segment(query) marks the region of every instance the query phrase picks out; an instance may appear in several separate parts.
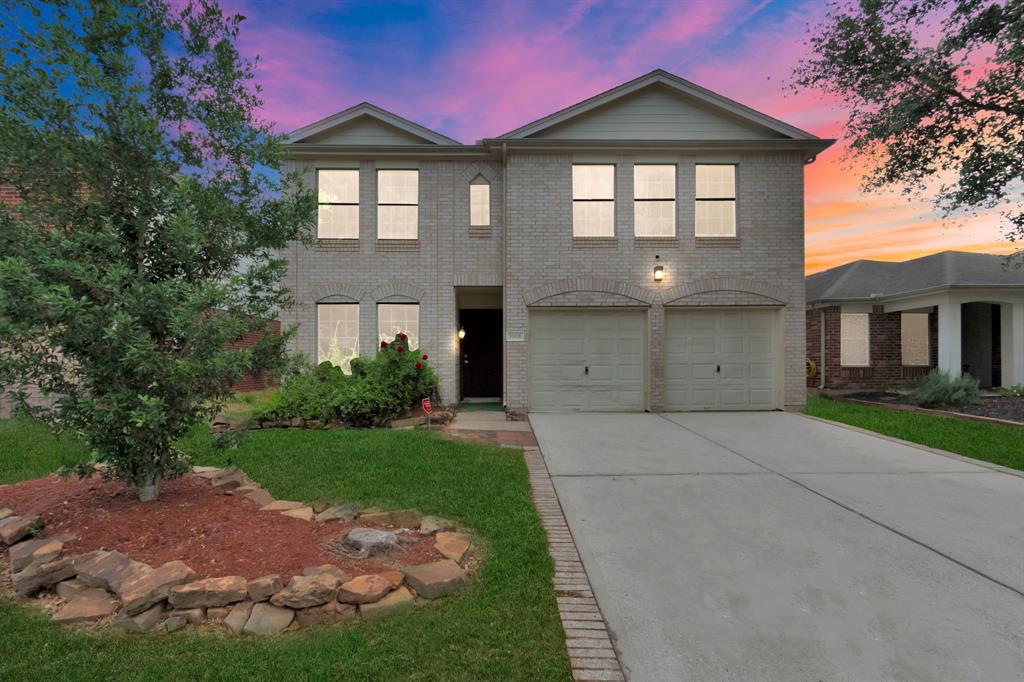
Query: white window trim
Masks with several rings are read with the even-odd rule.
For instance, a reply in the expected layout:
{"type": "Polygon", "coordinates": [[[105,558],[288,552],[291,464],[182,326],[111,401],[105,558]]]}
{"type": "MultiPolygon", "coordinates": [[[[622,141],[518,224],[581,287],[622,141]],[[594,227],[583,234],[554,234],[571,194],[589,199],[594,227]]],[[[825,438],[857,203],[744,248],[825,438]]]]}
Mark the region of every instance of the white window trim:
{"type": "Polygon", "coordinates": [[[412,241],[418,240],[419,232],[419,204],[420,172],[418,168],[399,168],[377,168],[376,173],[377,213],[377,240],[412,241]],[[415,172],[417,180],[417,195],[415,203],[382,203],[380,200],[380,173],[389,171],[415,172]],[[416,208],[415,234],[410,237],[380,237],[380,224],[381,206],[412,206],[416,208]]]}
{"type": "MultiPolygon", "coordinates": [[[[410,343],[410,348],[415,348],[422,345],[421,327],[421,312],[420,303],[416,302],[381,302],[376,304],[377,322],[377,331],[378,341],[387,341],[390,343],[394,338],[396,333],[390,331],[386,333],[381,329],[381,324],[382,320],[381,311],[381,306],[406,306],[415,307],[416,311],[416,328],[413,339],[416,343],[410,343]]],[[[398,331],[411,335],[414,330],[408,329],[399,329],[398,331]]]]}
{"type": "Polygon", "coordinates": [[[722,238],[734,238],[738,236],[739,230],[738,202],[739,180],[738,164],[726,162],[722,163],[704,162],[694,163],[694,190],[695,194],[694,213],[694,237],[707,239],[722,238]],[[729,235],[701,235],[698,230],[698,207],[703,202],[711,202],[718,203],[731,202],[733,210],[733,233],[729,235]],[[729,166],[733,168],[733,194],[732,198],[718,197],[700,197],[698,193],[697,168],[703,166],[729,166]]]}
{"type": "Polygon", "coordinates": [[[491,187],[490,182],[479,176],[469,183],[470,226],[475,227],[491,227],[491,187]],[[474,188],[484,188],[486,191],[486,199],[484,211],[484,222],[475,222],[473,215],[473,194],[474,188]]]}
{"type": "Polygon", "coordinates": [[[615,237],[615,190],[618,170],[616,164],[610,163],[573,163],[572,168],[579,166],[595,166],[610,167],[612,170],[612,187],[611,198],[606,199],[602,198],[598,199],[589,198],[583,199],[577,199],[574,178],[571,183],[571,204],[573,208],[572,229],[572,234],[573,238],[587,239],[606,239],[615,237]],[[577,234],[577,227],[575,217],[575,207],[577,203],[609,203],[611,206],[612,217],[611,224],[611,232],[606,235],[583,235],[577,234]]]}
{"type": "Polygon", "coordinates": [[[315,169],[315,178],[316,186],[315,190],[317,199],[317,239],[357,239],[360,231],[360,206],[359,195],[360,174],[359,169],[349,168],[335,168],[319,167],[315,169]],[[356,237],[325,237],[320,234],[319,211],[320,206],[324,205],[341,206],[356,206],[356,237]],[[356,202],[326,202],[320,200],[320,174],[325,171],[332,172],[352,172],[356,174],[356,202]]]}
{"type": "MultiPolygon", "coordinates": [[[[355,333],[354,335],[355,345],[353,358],[359,356],[360,316],[359,304],[346,302],[325,302],[316,304],[317,356],[317,362],[331,361],[321,355],[321,342],[320,327],[322,319],[321,314],[323,308],[330,306],[352,306],[355,311],[355,333]]],[[[351,367],[345,369],[344,365],[340,365],[346,372],[351,373],[351,367]]]]}
{"type": "Polygon", "coordinates": [[[678,229],[678,180],[679,176],[677,164],[648,162],[650,163],[634,163],[634,237],[673,238],[677,237],[678,229]],[[641,198],[636,197],[636,169],[640,166],[660,166],[671,167],[673,170],[672,197],[651,198],[647,197],[641,198]],[[671,235],[652,235],[638,233],[637,210],[639,204],[645,202],[671,202],[672,228],[671,235]]]}
{"type": "Polygon", "coordinates": [[[840,365],[843,367],[871,367],[871,325],[870,314],[866,313],[840,313],[840,365]],[[845,348],[847,346],[845,321],[854,319],[853,318],[864,319],[865,328],[864,351],[865,362],[861,363],[854,362],[846,363],[845,348]]]}

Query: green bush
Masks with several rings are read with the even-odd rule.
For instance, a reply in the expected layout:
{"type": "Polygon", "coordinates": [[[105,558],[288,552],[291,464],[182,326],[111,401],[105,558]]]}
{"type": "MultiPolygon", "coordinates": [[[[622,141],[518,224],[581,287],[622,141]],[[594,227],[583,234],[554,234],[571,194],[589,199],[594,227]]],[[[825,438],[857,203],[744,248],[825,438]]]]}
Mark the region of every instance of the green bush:
{"type": "Polygon", "coordinates": [[[927,374],[919,383],[913,396],[913,401],[919,406],[951,406],[980,403],[980,392],[978,379],[966,373],[956,377],[943,370],[936,369],[927,374]]]}
{"type": "Polygon", "coordinates": [[[428,357],[417,349],[410,349],[406,334],[400,333],[390,342],[383,342],[374,358],[356,358],[351,361],[352,373],[347,375],[338,367],[326,362],[288,378],[274,398],[254,415],[259,420],[279,421],[295,418],[328,422],[339,421],[351,426],[368,427],[384,425],[405,413],[423,397],[433,394],[437,387],[436,375],[428,363],[428,357]]]}
{"type": "Polygon", "coordinates": [[[1024,384],[1019,384],[1001,388],[999,393],[1004,397],[1024,397],[1024,384]]]}

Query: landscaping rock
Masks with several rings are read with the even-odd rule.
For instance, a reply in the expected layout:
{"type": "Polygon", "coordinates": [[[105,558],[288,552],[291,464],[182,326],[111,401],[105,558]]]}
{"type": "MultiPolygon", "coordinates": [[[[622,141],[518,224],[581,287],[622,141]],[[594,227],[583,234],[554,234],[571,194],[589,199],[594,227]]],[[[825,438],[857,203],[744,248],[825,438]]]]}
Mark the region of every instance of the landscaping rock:
{"type": "Polygon", "coordinates": [[[219,467],[193,467],[193,473],[198,476],[207,480],[211,480],[222,474],[226,470],[219,467]]]}
{"type": "Polygon", "coordinates": [[[397,532],[368,528],[357,527],[350,529],[345,538],[344,545],[352,552],[351,557],[361,559],[371,555],[387,554],[390,550],[395,549],[405,551],[399,540],[397,532]]]}
{"type": "Polygon", "coordinates": [[[225,618],[231,613],[231,607],[226,606],[224,607],[213,607],[206,609],[206,620],[214,622],[223,622],[225,618]]]}
{"type": "Polygon", "coordinates": [[[291,623],[296,613],[289,608],[282,608],[266,603],[258,603],[253,606],[249,618],[244,627],[243,632],[247,634],[262,635],[273,635],[284,631],[291,623]]]}
{"type": "Polygon", "coordinates": [[[417,529],[421,524],[422,516],[417,510],[411,509],[404,509],[391,512],[392,524],[398,527],[410,529],[417,529]]]}
{"type": "Polygon", "coordinates": [[[406,587],[400,587],[377,602],[360,605],[359,610],[364,620],[373,620],[406,612],[412,609],[415,603],[414,597],[406,587]]]}
{"type": "Polygon", "coordinates": [[[129,632],[138,633],[150,632],[163,620],[165,612],[164,604],[160,603],[135,616],[130,616],[122,609],[117,615],[111,623],[111,627],[122,629],[129,632]]]}
{"type": "Polygon", "coordinates": [[[19,595],[26,596],[34,593],[43,588],[75,577],[76,571],[70,558],[63,558],[44,564],[32,563],[20,572],[13,574],[12,579],[15,592],[19,595]]]}
{"type": "Polygon", "coordinates": [[[453,522],[444,518],[436,516],[427,516],[422,519],[419,529],[420,535],[431,535],[440,531],[445,531],[454,530],[457,525],[453,522]]]}
{"type": "Polygon", "coordinates": [[[10,516],[0,522],[0,542],[8,546],[15,544],[27,537],[41,530],[44,524],[39,515],[30,515],[26,516],[10,516]]]}
{"type": "Polygon", "coordinates": [[[448,559],[431,563],[404,568],[404,572],[407,582],[420,596],[430,599],[439,598],[456,591],[466,583],[466,572],[454,561],[448,559]]]}
{"type": "Polygon", "coordinates": [[[98,588],[88,588],[77,595],[55,613],[53,617],[54,622],[62,624],[69,624],[93,621],[99,620],[111,615],[117,610],[117,602],[106,590],[98,588]]]}
{"type": "Polygon", "coordinates": [[[218,607],[241,601],[248,596],[248,584],[244,577],[238,576],[228,576],[230,577],[210,578],[176,586],[170,589],[168,601],[171,606],[180,609],[218,607]]]}
{"type": "Polygon", "coordinates": [[[329,575],[336,578],[339,583],[348,581],[352,577],[346,572],[337,566],[330,564],[315,566],[307,566],[303,568],[302,574],[305,576],[312,576],[324,574],[329,575]]]}
{"type": "Polygon", "coordinates": [[[124,554],[118,551],[108,551],[104,550],[80,557],[75,560],[75,566],[78,573],[78,579],[87,586],[101,588],[119,594],[124,584],[153,570],[146,564],[132,560],[124,554]]]}
{"type": "Polygon", "coordinates": [[[265,512],[281,512],[299,508],[305,506],[302,502],[280,500],[276,500],[261,507],[258,511],[265,512]]]}
{"type": "Polygon", "coordinates": [[[331,506],[316,515],[317,522],[329,522],[333,521],[346,522],[353,520],[359,514],[354,504],[347,503],[331,506]]]}
{"type": "Polygon", "coordinates": [[[57,584],[55,590],[58,596],[67,601],[86,590],[95,588],[90,588],[76,579],[66,580],[57,584]]]}
{"type": "Polygon", "coordinates": [[[0,521],[1,521],[15,515],[14,512],[8,508],[0,508],[0,521]]]}
{"type": "Polygon", "coordinates": [[[165,632],[170,633],[184,628],[189,623],[183,616],[171,616],[164,621],[162,627],[165,632]]]}
{"type": "Polygon", "coordinates": [[[9,556],[12,572],[19,572],[34,561],[40,564],[47,563],[58,558],[63,547],[63,543],[58,540],[47,538],[35,538],[37,539],[26,540],[12,546],[9,551],[9,556]],[[34,556],[36,551],[48,546],[52,546],[40,555],[39,559],[34,556]],[[53,543],[56,543],[57,551],[53,553],[53,543]],[[44,555],[50,557],[43,560],[44,555]]]}
{"type": "Polygon", "coordinates": [[[451,532],[440,532],[435,535],[434,547],[441,555],[456,562],[461,564],[464,559],[469,553],[472,546],[472,538],[466,534],[451,532]]]}
{"type": "Polygon", "coordinates": [[[254,602],[268,601],[271,597],[282,589],[283,585],[282,578],[278,575],[268,575],[248,582],[247,587],[248,599],[254,602]]]}
{"type": "Polygon", "coordinates": [[[339,602],[354,604],[372,603],[378,601],[393,589],[390,581],[386,578],[376,575],[362,575],[342,584],[339,588],[337,598],[339,602]]]}
{"type": "Polygon", "coordinates": [[[246,498],[263,507],[274,502],[276,500],[267,490],[260,488],[244,494],[246,498]]]}
{"type": "Polygon", "coordinates": [[[169,613],[169,617],[179,617],[184,618],[187,623],[193,625],[199,625],[205,620],[206,612],[204,608],[191,608],[187,609],[174,609],[169,613]]]}
{"type": "Polygon", "coordinates": [[[254,603],[247,601],[237,603],[231,607],[231,611],[224,620],[224,624],[237,635],[241,634],[250,616],[254,603]]]}
{"type": "Polygon", "coordinates": [[[297,610],[295,614],[295,620],[302,627],[309,627],[321,625],[331,625],[343,622],[351,622],[356,621],[358,617],[356,607],[352,605],[335,602],[329,602],[323,605],[297,610]]]}
{"type": "Polygon", "coordinates": [[[287,607],[295,609],[317,606],[334,600],[337,594],[338,581],[335,577],[325,574],[310,576],[294,576],[286,587],[271,598],[271,603],[277,607],[287,607]]]}
{"type": "Polygon", "coordinates": [[[311,506],[304,506],[284,511],[280,514],[309,522],[313,520],[315,514],[311,506]]]}
{"type": "Polygon", "coordinates": [[[220,472],[209,480],[213,487],[223,487],[229,489],[233,489],[246,484],[249,482],[244,472],[238,468],[232,467],[220,472]]]}
{"type": "Polygon", "coordinates": [[[135,615],[147,609],[153,605],[168,598],[171,588],[194,581],[196,576],[194,572],[181,561],[172,561],[124,583],[120,595],[125,609],[129,615],[135,615]]]}
{"type": "Polygon", "coordinates": [[[53,561],[60,557],[63,551],[64,545],[63,541],[53,538],[44,543],[33,552],[31,556],[32,561],[43,564],[53,561]]]}
{"type": "Polygon", "coordinates": [[[393,520],[392,513],[389,511],[376,511],[372,512],[367,512],[360,514],[358,518],[361,523],[384,525],[393,525],[393,520]]]}
{"type": "Polygon", "coordinates": [[[395,570],[388,570],[380,573],[379,575],[389,581],[393,589],[399,587],[404,581],[404,575],[401,571],[395,570]]]}

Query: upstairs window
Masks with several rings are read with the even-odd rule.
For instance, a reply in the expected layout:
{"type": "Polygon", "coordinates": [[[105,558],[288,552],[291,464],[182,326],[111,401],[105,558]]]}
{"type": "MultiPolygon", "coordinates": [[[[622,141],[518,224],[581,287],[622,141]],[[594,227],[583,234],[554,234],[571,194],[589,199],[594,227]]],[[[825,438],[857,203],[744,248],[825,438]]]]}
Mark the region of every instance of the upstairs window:
{"type": "Polygon", "coordinates": [[[926,366],[930,365],[929,317],[928,313],[902,313],[901,318],[901,361],[904,366],[926,366]]]}
{"type": "Polygon", "coordinates": [[[675,237],[676,193],[676,165],[634,165],[634,237],[675,237]]]}
{"type": "Polygon", "coordinates": [[[317,304],[318,342],[318,362],[328,362],[341,368],[347,373],[351,372],[351,360],[359,355],[358,341],[359,329],[359,304],[317,304]]]}
{"type": "Polygon", "coordinates": [[[736,237],[736,165],[707,165],[697,164],[696,169],[696,215],[695,236],[700,237],[736,237]]]}
{"type": "Polygon", "coordinates": [[[420,347],[419,334],[419,304],[413,303],[390,304],[380,303],[378,307],[378,330],[379,340],[390,342],[400,333],[405,333],[408,337],[408,344],[411,349],[416,349],[420,347]]]}
{"type": "Polygon", "coordinates": [[[479,176],[470,183],[470,226],[490,226],[490,186],[486,179],[479,176]]]}
{"type": "Polygon", "coordinates": [[[572,165],[573,185],[573,237],[614,237],[614,183],[615,169],[613,164],[605,165],[572,165]]]}
{"type": "Polygon", "coordinates": [[[870,365],[870,330],[869,315],[865,313],[842,313],[840,321],[840,360],[842,366],[857,367],[866,367],[870,365]]]}
{"type": "Polygon", "coordinates": [[[418,238],[418,170],[377,170],[377,199],[378,203],[377,222],[378,239],[403,239],[414,240],[418,238]]]}
{"type": "Polygon", "coordinates": [[[349,170],[319,169],[317,173],[318,212],[317,237],[324,239],[359,239],[359,171],[354,169],[349,170]]]}

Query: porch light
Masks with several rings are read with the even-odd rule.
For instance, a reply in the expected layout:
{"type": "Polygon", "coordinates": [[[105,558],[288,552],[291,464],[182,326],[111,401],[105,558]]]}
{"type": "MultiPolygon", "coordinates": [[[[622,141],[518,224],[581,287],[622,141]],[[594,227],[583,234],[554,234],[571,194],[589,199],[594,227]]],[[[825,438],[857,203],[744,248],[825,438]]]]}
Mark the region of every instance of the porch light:
{"type": "Polygon", "coordinates": [[[465,329],[461,326],[458,330],[457,335],[460,340],[464,339],[466,335],[465,329]]]}
{"type": "Polygon", "coordinates": [[[658,265],[654,267],[653,275],[655,282],[659,282],[663,281],[664,277],[664,266],[658,265]]]}

